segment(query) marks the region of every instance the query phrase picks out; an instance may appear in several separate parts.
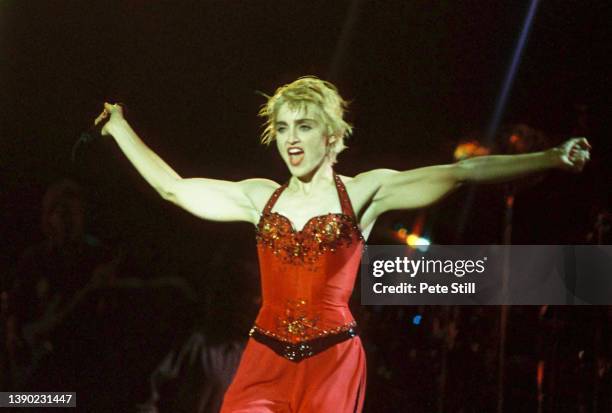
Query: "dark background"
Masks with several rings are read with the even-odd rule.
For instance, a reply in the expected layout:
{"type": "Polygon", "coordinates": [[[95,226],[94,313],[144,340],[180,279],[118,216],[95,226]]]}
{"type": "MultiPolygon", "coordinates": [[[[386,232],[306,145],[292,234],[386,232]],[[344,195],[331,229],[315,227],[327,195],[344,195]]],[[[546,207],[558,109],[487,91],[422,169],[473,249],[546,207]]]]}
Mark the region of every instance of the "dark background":
{"type": "MultiPolygon", "coordinates": [[[[165,207],[128,164],[110,139],[81,152],[77,163],[69,162],[71,145],[99,112],[104,100],[125,102],[130,110],[127,117],[146,142],[182,175],[234,179],[262,176],[282,181],[288,176],[274,149],[258,145],[261,120],[255,116],[264,99],[254,91],[273,92],[278,86],[308,73],[335,80],[344,97],[352,101],[349,117],[356,129],[336,169],[348,176],[377,166],[404,169],[450,161],[453,148],[460,139],[481,136],[491,117],[529,3],[525,2],[390,2],[346,1],[322,2],[150,2],[130,0],[117,2],[61,1],[6,1],[2,3],[2,144],[0,151],[8,229],[4,249],[14,255],[37,234],[38,202],[47,184],[64,175],[77,176],[95,191],[93,228],[105,228],[102,237],[120,237],[132,227],[175,231],[177,212],[165,207]]],[[[540,5],[503,119],[503,124],[524,123],[543,131],[553,145],[577,132],[587,133],[593,145],[593,162],[581,176],[551,173],[547,181],[527,190],[517,202],[516,243],[581,242],[596,211],[610,206],[610,168],[605,160],[611,148],[604,124],[607,105],[609,39],[603,2],[547,1],[540,5]],[[587,105],[587,130],[578,129],[578,105],[587,105]]],[[[497,196],[495,187],[488,187],[462,239],[455,237],[452,215],[445,218],[437,242],[499,242],[497,196]]],[[[461,193],[440,208],[447,216],[462,208],[461,193]]]]}
{"type": "MultiPolygon", "coordinates": [[[[465,137],[480,137],[489,123],[529,2],[438,1],[201,1],[49,1],[4,1],[0,3],[0,102],[2,106],[0,156],[3,289],[11,286],[13,265],[26,247],[43,239],[39,227],[40,201],[48,184],[69,175],[85,185],[89,200],[89,231],[112,249],[127,249],[132,274],[147,278],[160,274],[184,277],[201,291],[232,285],[258,295],[253,229],[247,225],[205,223],[163,202],[128,163],[110,138],[82,147],[75,162],[70,161],[71,146],[101,110],[103,101],[122,101],[128,106],[127,118],[144,141],[184,177],[199,176],[235,180],[258,176],[284,181],[289,177],[274,148],[258,144],[262,120],[255,116],[264,100],[256,91],[272,94],[276,87],[309,73],[334,81],[344,97],[352,102],[348,119],[356,126],[347,151],[340,156],[337,171],[348,176],[376,167],[404,169],[452,161],[453,148],[465,137]],[[237,268],[230,279],[211,268],[237,268]]],[[[611,145],[607,128],[610,50],[609,21],[604,1],[549,0],[540,4],[502,121],[503,125],[524,123],[545,133],[551,146],[571,136],[587,136],[593,147],[592,161],[579,176],[552,170],[538,182],[529,178],[515,201],[513,244],[587,243],[597,214],[610,209],[611,145]]],[[[477,187],[470,203],[465,188],[425,212],[425,232],[435,243],[502,243],[503,185],[477,187]],[[463,210],[467,211],[466,227],[456,228],[463,210]]],[[[418,212],[388,214],[380,220],[369,241],[373,243],[392,243],[391,230],[401,224],[410,228],[418,212]]],[[[151,360],[163,353],[170,332],[157,339],[155,332],[143,328],[141,340],[153,343],[151,360]]],[[[244,319],[253,319],[256,309],[245,304],[244,319]]],[[[235,330],[245,333],[249,320],[235,330]]],[[[583,330],[577,327],[570,335],[579,336],[583,330]]]]}

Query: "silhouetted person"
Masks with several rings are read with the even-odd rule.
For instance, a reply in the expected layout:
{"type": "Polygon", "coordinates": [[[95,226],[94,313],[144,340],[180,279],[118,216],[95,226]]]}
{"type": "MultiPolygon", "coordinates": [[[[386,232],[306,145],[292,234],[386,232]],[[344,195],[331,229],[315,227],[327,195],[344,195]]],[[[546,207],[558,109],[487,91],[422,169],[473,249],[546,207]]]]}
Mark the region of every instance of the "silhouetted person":
{"type": "Polygon", "coordinates": [[[23,253],[17,264],[15,281],[9,298],[7,330],[7,346],[11,361],[13,380],[13,387],[61,391],[60,387],[54,387],[53,379],[65,381],[66,377],[74,376],[88,346],[84,344],[95,337],[80,325],[87,326],[87,316],[95,313],[95,304],[86,300],[89,291],[105,273],[106,252],[95,238],[85,232],[86,207],[82,187],[70,180],[62,180],[52,184],[45,193],[42,208],[42,231],[45,237],[44,241],[29,248],[23,253]],[[79,323],[80,329],[71,329],[66,326],[75,322],[79,323]]]}

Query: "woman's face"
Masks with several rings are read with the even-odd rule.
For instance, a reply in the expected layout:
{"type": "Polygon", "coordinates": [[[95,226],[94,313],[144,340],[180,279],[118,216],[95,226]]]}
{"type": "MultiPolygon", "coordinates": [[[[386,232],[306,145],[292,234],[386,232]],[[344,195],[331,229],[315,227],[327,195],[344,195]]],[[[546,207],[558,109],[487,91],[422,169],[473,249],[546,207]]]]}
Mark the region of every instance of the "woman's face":
{"type": "Polygon", "coordinates": [[[276,115],[275,124],[275,137],[280,155],[285,162],[291,174],[296,177],[309,179],[323,162],[325,161],[330,141],[327,135],[325,125],[321,122],[322,116],[319,108],[313,104],[309,104],[303,109],[291,109],[288,104],[283,104],[276,115]]]}

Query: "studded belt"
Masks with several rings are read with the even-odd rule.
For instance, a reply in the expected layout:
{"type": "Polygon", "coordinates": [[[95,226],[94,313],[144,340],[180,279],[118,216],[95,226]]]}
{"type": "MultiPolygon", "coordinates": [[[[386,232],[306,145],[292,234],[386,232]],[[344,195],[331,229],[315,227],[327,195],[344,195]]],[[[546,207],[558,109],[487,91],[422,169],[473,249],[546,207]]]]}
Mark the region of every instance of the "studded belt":
{"type": "Polygon", "coordinates": [[[296,343],[292,343],[276,339],[261,332],[256,328],[252,328],[249,333],[250,337],[269,348],[279,355],[287,359],[296,363],[313,356],[335,345],[352,338],[358,335],[357,328],[358,327],[354,326],[345,331],[309,340],[296,343]]]}

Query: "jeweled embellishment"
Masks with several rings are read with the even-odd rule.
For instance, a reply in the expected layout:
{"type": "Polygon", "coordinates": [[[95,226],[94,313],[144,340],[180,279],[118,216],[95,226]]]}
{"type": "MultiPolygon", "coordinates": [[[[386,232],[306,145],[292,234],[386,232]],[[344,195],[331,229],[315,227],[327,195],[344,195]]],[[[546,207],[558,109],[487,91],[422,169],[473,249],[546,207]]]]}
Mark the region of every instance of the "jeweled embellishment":
{"type": "Polygon", "coordinates": [[[316,325],[319,318],[317,315],[309,315],[307,301],[303,299],[298,299],[296,300],[288,300],[286,305],[284,318],[278,317],[277,320],[277,334],[282,337],[290,341],[300,341],[305,340],[312,336],[316,329],[316,325]]]}
{"type": "Polygon", "coordinates": [[[295,231],[287,218],[280,214],[272,212],[273,213],[264,213],[257,227],[256,238],[257,242],[266,247],[272,249],[273,253],[288,263],[295,264],[313,263],[317,261],[318,257],[327,251],[333,252],[341,247],[350,245],[355,238],[362,239],[361,234],[352,218],[344,214],[328,214],[310,219],[301,231],[295,231]]]}
{"type": "Polygon", "coordinates": [[[262,333],[281,340],[291,342],[299,342],[347,331],[356,326],[355,321],[332,328],[323,329],[317,326],[321,316],[318,314],[309,313],[310,306],[307,300],[303,299],[288,300],[286,305],[284,318],[277,317],[277,325],[274,332],[266,330],[259,329],[262,333]]]}
{"type": "Polygon", "coordinates": [[[278,340],[288,342],[298,342],[310,340],[340,333],[354,329],[358,324],[354,321],[335,327],[327,329],[322,329],[315,327],[312,328],[310,334],[306,334],[302,336],[294,337],[293,338],[289,337],[281,331],[282,334],[261,328],[255,325],[250,329],[249,335],[256,331],[278,340]]]}

